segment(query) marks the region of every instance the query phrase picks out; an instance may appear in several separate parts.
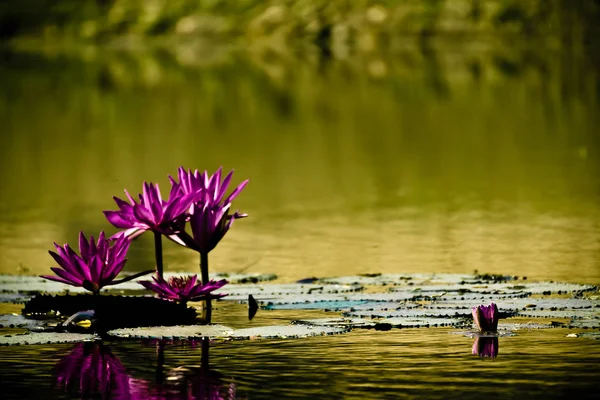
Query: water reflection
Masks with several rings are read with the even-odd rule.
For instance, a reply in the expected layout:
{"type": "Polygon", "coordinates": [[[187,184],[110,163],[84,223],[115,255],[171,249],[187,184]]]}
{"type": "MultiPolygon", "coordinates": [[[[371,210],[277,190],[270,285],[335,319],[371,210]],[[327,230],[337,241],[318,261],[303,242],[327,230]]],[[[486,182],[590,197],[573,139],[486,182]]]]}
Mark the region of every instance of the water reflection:
{"type": "Polygon", "coordinates": [[[80,393],[83,398],[88,398],[99,395],[103,398],[120,397],[129,392],[129,377],[119,358],[112,354],[108,347],[99,342],[77,343],[69,354],[62,358],[56,366],[56,379],[57,387],[66,391],[75,391],[80,393]]]}
{"type": "Polygon", "coordinates": [[[202,350],[200,366],[179,366],[169,369],[165,368],[165,343],[161,341],[156,343],[156,371],[154,380],[139,378],[129,372],[107,346],[100,342],[86,343],[79,343],[56,364],[56,386],[64,391],[77,393],[83,398],[93,398],[97,397],[127,400],[155,399],[200,400],[221,400],[237,398],[235,383],[225,381],[222,374],[210,368],[209,359],[209,340],[204,340],[199,343],[202,350]]]}
{"type": "MultiPolygon", "coordinates": [[[[14,272],[19,264],[29,274],[46,274],[50,243],[74,241],[79,230],[96,231],[109,227],[100,211],[112,207],[112,196],[147,179],[164,184],[180,164],[203,169],[232,168],[253,181],[239,206],[252,216],[215,251],[214,264],[219,272],[274,272],[290,281],[305,277],[371,272],[463,272],[482,271],[562,280],[599,281],[600,241],[600,144],[596,130],[600,124],[599,53],[593,49],[549,50],[535,44],[514,46],[473,43],[399,43],[395,51],[350,54],[345,58],[323,58],[316,52],[297,53],[268,49],[233,51],[190,52],[178,47],[159,51],[127,52],[96,49],[65,54],[7,54],[0,65],[0,118],[3,122],[3,145],[0,149],[0,168],[11,172],[0,175],[0,272],[14,272]]],[[[180,248],[165,246],[166,269],[195,271],[198,262],[180,248]]],[[[130,253],[129,268],[142,271],[153,264],[150,239],[142,237],[130,253]]]]}
{"type": "Polygon", "coordinates": [[[472,354],[477,355],[482,358],[496,358],[498,354],[499,348],[499,341],[497,336],[491,337],[480,336],[476,336],[472,348],[472,354]]]}

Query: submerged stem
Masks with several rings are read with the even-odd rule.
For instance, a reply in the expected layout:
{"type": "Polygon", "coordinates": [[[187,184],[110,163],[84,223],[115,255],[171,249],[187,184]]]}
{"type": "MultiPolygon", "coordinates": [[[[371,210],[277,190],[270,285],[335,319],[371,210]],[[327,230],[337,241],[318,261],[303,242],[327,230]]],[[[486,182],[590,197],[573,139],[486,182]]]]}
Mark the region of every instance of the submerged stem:
{"type": "Polygon", "coordinates": [[[163,278],[163,269],[162,246],[162,236],[159,232],[154,232],[155,246],[155,250],[156,268],[157,278],[163,278]]]}
{"type": "Polygon", "coordinates": [[[209,339],[204,339],[202,340],[201,349],[202,350],[201,357],[201,367],[206,370],[210,369],[209,368],[209,339]]]}

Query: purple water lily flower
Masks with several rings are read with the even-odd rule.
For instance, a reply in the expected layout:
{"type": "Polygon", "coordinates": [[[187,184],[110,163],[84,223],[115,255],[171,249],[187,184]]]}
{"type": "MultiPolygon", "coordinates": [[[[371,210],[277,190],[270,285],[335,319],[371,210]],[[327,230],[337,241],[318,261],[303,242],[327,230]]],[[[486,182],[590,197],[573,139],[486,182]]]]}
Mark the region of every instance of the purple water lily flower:
{"type": "Polygon", "coordinates": [[[82,287],[96,294],[105,286],[118,284],[135,278],[153,271],[145,271],[117,281],[114,280],[126,263],[126,255],[131,241],[124,237],[113,240],[105,238],[104,232],[100,232],[97,242],[92,235],[88,241],[83,232],[79,233],[79,245],[80,255],[76,254],[74,250],[67,244],[60,246],[54,242],[57,252],[48,251],[60,267],[50,268],[57,276],[49,275],[42,278],[56,281],[78,287],[82,287]]]}
{"type": "Polygon", "coordinates": [[[474,322],[481,332],[496,332],[498,323],[499,313],[498,309],[495,303],[490,303],[489,306],[482,305],[472,308],[472,313],[474,322]]]}
{"type": "Polygon", "coordinates": [[[179,184],[170,176],[172,187],[178,189],[187,194],[193,194],[195,198],[189,210],[189,220],[192,232],[191,237],[183,230],[171,238],[178,243],[205,254],[213,250],[229,229],[236,219],[247,217],[247,214],[237,212],[230,214],[231,203],[239,194],[250,180],[245,180],[236,187],[228,197],[224,198],[233,174],[232,170],[221,182],[222,168],[220,168],[211,176],[207,172],[201,173],[197,170],[193,172],[182,167],[178,169],[179,184]]]}
{"type": "Polygon", "coordinates": [[[129,193],[125,190],[129,203],[116,197],[114,199],[120,211],[104,211],[105,216],[112,225],[125,231],[119,235],[135,237],[148,230],[167,235],[172,235],[180,229],[180,222],[185,219],[185,213],[189,208],[196,195],[195,193],[183,193],[178,185],[173,186],[170,192],[168,200],[163,200],[158,185],[144,182],[143,187],[143,193],[139,195],[139,204],[135,201],[129,193]]]}
{"type": "Polygon", "coordinates": [[[170,277],[168,281],[161,278],[153,277],[153,281],[140,281],[139,283],[147,289],[155,292],[160,297],[170,300],[182,302],[203,300],[220,298],[226,296],[226,294],[212,294],[212,292],[224,286],[228,281],[224,279],[219,281],[212,280],[205,284],[197,283],[197,276],[194,275],[179,277],[170,277]]]}
{"type": "Polygon", "coordinates": [[[472,351],[472,355],[477,355],[481,357],[485,357],[494,358],[498,355],[499,342],[497,337],[481,337],[477,336],[473,344],[472,351]]]}
{"type": "Polygon", "coordinates": [[[244,218],[248,215],[237,212],[233,214],[229,214],[229,206],[212,208],[206,203],[194,203],[191,208],[190,223],[192,233],[193,243],[189,246],[200,253],[208,253],[214,249],[231,227],[236,219],[244,218]]]}
{"type": "Polygon", "coordinates": [[[233,174],[233,170],[229,172],[225,178],[221,182],[222,168],[221,166],[213,175],[209,175],[207,171],[200,173],[199,170],[191,171],[191,169],[186,170],[182,166],[178,170],[179,184],[171,177],[169,177],[172,186],[179,189],[185,194],[195,194],[195,201],[199,201],[213,205],[219,205],[223,207],[231,203],[243,189],[250,180],[245,180],[237,186],[229,196],[222,201],[230,183],[233,174]]]}

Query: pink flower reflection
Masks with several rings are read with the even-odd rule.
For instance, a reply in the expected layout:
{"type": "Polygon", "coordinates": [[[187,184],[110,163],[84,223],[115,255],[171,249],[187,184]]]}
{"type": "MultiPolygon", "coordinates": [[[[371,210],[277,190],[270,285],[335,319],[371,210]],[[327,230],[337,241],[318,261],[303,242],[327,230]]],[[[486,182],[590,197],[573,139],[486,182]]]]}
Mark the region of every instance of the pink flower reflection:
{"type": "Polygon", "coordinates": [[[481,337],[477,336],[473,344],[472,351],[472,355],[477,355],[483,358],[484,357],[494,358],[498,355],[499,345],[498,337],[481,337]]]}
{"type": "Polygon", "coordinates": [[[128,382],[129,378],[125,369],[118,358],[111,353],[109,349],[100,343],[78,343],[69,354],[61,359],[56,366],[57,378],[57,386],[67,391],[77,388],[83,398],[97,397],[98,395],[102,398],[128,398],[129,389],[128,382]]]}
{"type": "Polygon", "coordinates": [[[128,374],[121,362],[107,347],[100,343],[78,343],[71,352],[60,360],[56,365],[57,387],[67,392],[78,392],[83,399],[93,398],[131,400],[155,399],[160,400],[166,399],[181,400],[224,400],[237,399],[235,383],[223,384],[222,375],[217,372],[204,367],[178,367],[170,370],[162,376],[162,363],[158,362],[159,366],[157,372],[161,377],[158,383],[151,382],[147,380],[135,378],[128,374]]]}

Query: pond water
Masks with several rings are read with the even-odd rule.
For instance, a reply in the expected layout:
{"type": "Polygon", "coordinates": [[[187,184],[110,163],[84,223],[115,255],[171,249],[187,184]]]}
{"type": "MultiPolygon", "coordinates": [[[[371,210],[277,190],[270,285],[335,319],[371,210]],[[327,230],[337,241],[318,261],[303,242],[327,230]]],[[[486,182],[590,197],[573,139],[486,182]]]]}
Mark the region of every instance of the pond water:
{"type": "MultiPolygon", "coordinates": [[[[452,328],[396,329],[385,332],[359,329],[344,335],[294,339],[218,342],[211,343],[208,350],[200,344],[142,341],[104,342],[103,355],[117,358],[117,362],[109,364],[114,374],[122,379],[103,380],[88,373],[80,354],[84,345],[69,344],[36,346],[2,347],[0,352],[3,398],[74,398],[87,397],[99,388],[111,398],[233,399],[280,398],[474,398],[596,398],[598,387],[598,364],[600,360],[600,346],[597,340],[582,338],[564,338],[573,330],[553,329],[519,332],[518,336],[498,338],[497,358],[491,359],[472,354],[473,339],[452,328]],[[203,361],[203,354],[210,354],[208,362],[203,361]]],[[[264,312],[258,324],[284,320],[293,315],[264,312]]],[[[219,310],[220,322],[233,322],[232,305],[219,310]]]]}
{"type": "MultiPolygon", "coordinates": [[[[432,40],[426,44],[410,41],[391,52],[351,53],[340,59],[310,49],[301,51],[264,48],[141,49],[132,51],[91,48],[0,51],[0,113],[2,140],[0,156],[0,273],[34,275],[48,272],[52,241],[76,243],[78,232],[114,231],[100,211],[114,209],[113,195],[122,196],[124,187],[137,194],[143,180],[159,182],[166,193],[167,177],[180,167],[235,170],[234,183],[250,177],[250,184],[233,204],[250,217],[237,223],[211,255],[211,271],[276,273],[282,283],[299,279],[367,273],[434,272],[471,273],[475,270],[549,280],[599,284],[600,276],[600,61],[594,48],[555,49],[532,43],[491,44],[432,40]]],[[[554,329],[527,332],[499,339],[499,354],[494,360],[471,355],[472,340],[447,327],[382,331],[359,330],[343,335],[303,339],[213,343],[210,348],[210,366],[219,373],[220,394],[235,389],[237,398],[451,398],[592,397],[598,390],[600,341],[583,338],[565,338],[572,330],[554,329]]],[[[74,348],[74,344],[0,348],[2,398],[79,398],[78,388],[57,388],[56,364],[74,348]]],[[[130,379],[157,384],[156,345],[117,342],[106,344],[123,365],[130,379]]],[[[169,345],[165,347],[164,376],[195,375],[202,349],[169,345]]],[[[127,270],[139,271],[154,267],[151,237],[142,236],[131,248],[127,270]]],[[[198,272],[196,255],[165,242],[166,270],[198,272]]],[[[298,311],[260,311],[256,324],[298,318],[298,311]]],[[[223,309],[215,311],[216,322],[235,324],[223,309]]],[[[5,305],[2,313],[18,311],[5,305]]]]}

